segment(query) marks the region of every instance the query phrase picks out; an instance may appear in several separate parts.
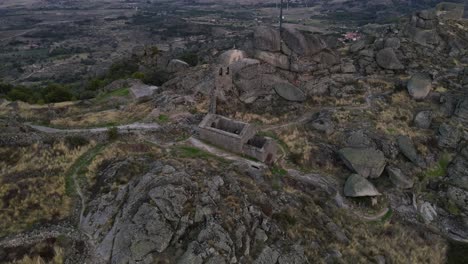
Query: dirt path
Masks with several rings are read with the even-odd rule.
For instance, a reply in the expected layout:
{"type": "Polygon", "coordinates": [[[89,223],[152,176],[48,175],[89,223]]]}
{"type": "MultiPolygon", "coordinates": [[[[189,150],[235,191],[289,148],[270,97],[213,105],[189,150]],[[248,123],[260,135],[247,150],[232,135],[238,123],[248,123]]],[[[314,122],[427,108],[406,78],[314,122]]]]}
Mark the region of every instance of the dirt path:
{"type": "MultiPolygon", "coordinates": [[[[53,134],[63,134],[86,133],[99,133],[106,132],[111,128],[107,127],[90,128],[78,129],[60,129],[44,126],[39,125],[25,124],[33,129],[44,133],[53,134]]],[[[133,124],[117,126],[116,127],[119,133],[128,133],[134,131],[155,131],[160,129],[161,127],[158,123],[134,123],[133,124]]]]}
{"type": "Polygon", "coordinates": [[[213,147],[191,136],[188,140],[189,143],[195,147],[199,148],[210,153],[219,157],[221,157],[228,160],[239,161],[244,162],[254,167],[259,168],[266,167],[266,165],[260,162],[253,161],[236,155],[232,153],[213,147]]]}
{"type": "MultiPolygon", "coordinates": [[[[88,166],[91,162],[96,156],[98,154],[105,148],[106,144],[99,144],[86,152],[80,157],[75,162],[72,166],[66,177],[71,177],[73,183],[74,189],[80,200],[81,204],[79,219],[79,226],[81,226],[83,219],[84,213],[86,209],[86,204],[87,200],[82,190],[78,179],[77,178],[79,173],[81,169],[88,166]]],[[[88,236],[90,234],[85,234],[88,236]]]]}
{"type": "Polygon", "coordinates": [[[339,110],[363,110],[368,109],[372,107],[372,100],[377,97],[390,94],[392,92],[388,92],[379,94],[373,94],[368,86],[365,98],[365,103],[361,105],[337,106],[320,106],[308,109],[308,111],[297,119],[287,123],[272,125],[267,125],[260,129],[260,131],[270,131],[284,128],[304,123],[310,120],[313,116],[315,114],[320,111],[325,111],[329,110],[329,111],[341,109],[339,110]]]}
{"type": "Polygon", "coordinates": [[[69,227],[55,226],[50,227],[38,230],[35,230],[18,234],[5,238],[0,241],[0,248],[10,248],[15,247],[32,245],[40,242],[45,240],[45,239],[58,237],[62,235],[72,238],[76,240],[83,240],[84,238],[76,229],[69,227]]]}
{"type": "Polygon", "coordinates": [[[383,210],[378,213],[374,215],[365,215],[361,213],[354,211],[353,212],[355,215],[362,219],[366,221],[376,221],[381,219],[391,210],[388,208],[384,208],[383,210]]]}

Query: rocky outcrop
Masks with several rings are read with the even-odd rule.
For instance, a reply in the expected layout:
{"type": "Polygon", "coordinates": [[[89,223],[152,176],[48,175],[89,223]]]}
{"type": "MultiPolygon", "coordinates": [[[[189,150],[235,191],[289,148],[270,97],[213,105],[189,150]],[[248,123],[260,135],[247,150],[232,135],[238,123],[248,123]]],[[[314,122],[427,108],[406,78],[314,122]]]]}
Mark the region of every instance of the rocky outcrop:
{"type": "Polygon", "coordinates": [[[264,51],[277,52],[281,51],[281,38],[278,30],[271,27],[261,26],[254,29],[254,45],[256,49],[264,51]]]}
{"type": "Polygon", "coordinates": [[[376,54],[376,61],[379,66],[385,69],[392,70],[400,70],[404,69],[404,66],[397,57],[393,49],[391,48],[385,48],[381,50],[376,54]]]}
{"type": "Polygon", "coordinates": [[[376,150],[371,148],[344,148],[339,151],[340,156],[348,168],[365,178],[378,178],[382,173],[386,165],[386,161],[384,155],[380,150],[376,150]]]}
{"type": "Polygon", "coordinates": [[[447,181],[454,186],[464,189],[466,191],[468,191],[468,147],[464,147],[460,152],[455,158],[450,165],[447,170],[447,181]]]}
{"type": "Polygon", "coordinates": [[[438,21],[434,11],[432,10],[425,10],[416,13],[412,16],[410,22],[405,30],[405,35],[411,40],[421,45],[429,47],[433,47],[440,43],[440,36],[438,35],[436,27],[438,23],[438,21]]]}
{"type": "Polygon", "coordinates": [[[460,122],[466,126],[468,126],[468,97],[465,97],[460,100],[455,109],[454,114],[455,118],[460,122]]]}
{"type": "Polygon", "coordinates": [[[300,56],[308,56],[313,55],[317,53],[326,48],[326,42],[319,37],[315,35],[304,35],[303,33],[291,26],[286,26],[282,33],[282,37],[285,43],[290,50],[296,54],[300,56]]]}
{"type": "Polygon", "coordinates": [[[425,164],[423,160],[419,155],[417,152],[413,142],[409,137],[405,136],[398,136],[397,139],[397,143],[401,153],[413,163],[421,167],[425,167],[425,164]]]}
{"type": "Polygon", "coordinates": [[[414,184],[414,182],[411,178],[406,175],[398,168],[394,166],[387,166],[386,169],[388,175],[390,180],[397,188],[406,189],[412,188],[414,184]]]}
{"type": "Polygon", "coordinates": [[[439,126],[437,137],[439,146],[445,148],[450,148],[455,149],[460,141],[462,137],[462,132],[461,132],[459,127],[453,125],[448,123],[444,123],[439,126]]]}
{"type": "Polygon", "coordinates": [[[303,91],[299,88],[287,83],[278,83],[273,86],[277,94],[286,100],[296,102],[302,102],[306,100],[306,97],[303,91]]]}
{"type": "Polygon", "coordinates": [[[412,76],[407,85],[408,92],[412,98],[416,100],[420,100],[425,99],[431,90],[432,88],[432,80],[429,75],[421,73],[419,73],[412,76]]]}
{"type": "Polygon", "coordinates": [[[239,92],[239,99],[246,103],[251,103],[255,101],[258,97],[268,95],[275,94],[275,89],[273,88],[281,83],[287,84],[287,81],[274,74],[263,73],[253,69],[249,68],[251,71],[239,73],[234,79],[234,84],[239,92]],[[251,74],[255,72],[258,74],[251,74]]]}
{"type": "Polygon", "coordinates": [[[242,60],[243,59],[247,58],[247,54],[244,51],[236,49],[232,49],[234,50],[229,50],[222,53],[218,58],[218,63],[222,65],[227,66],[231,65],[231,64],[242,60]]]}
{"type": "Polygon", "coordinates": [[[185,70],[186,69],[190,68],[190,65],[187,63],[181,60],[176,59],[172,59],[168,64],[166,69],[168,70],[166,71],[173,73],[185,70]]]}
{"type": "MultiPolygon", "coordinates": [[[[214,173],[205,171],[201,175],[186,171],[183,165],[175,161],[175,165],[158,162],[149,163],[149,171],[142,176],[132,175],[125,175],[126,161],[113,161],[104,166],[99,176],[100,185],[95,186],[92,198],[80,228],[94,239],[92,254],[97,263],[154,263],[160,261],[171,263],[230,263],[234,262],[247,263],[291,263],[308,263],[303,247],[282,236],[282,230],[295,216],[289,214],[283,209],[301,201],[289,195],[282,195],[283,202],[281,206],[268,202],[273,198],[260,189],[248,190],[241,186],[237,180],[240,172],[244,171],[244,165],[238,164],[226,170],[227,175],[219,176],[214,173]],[[120,175],[130,180],[124,184],[119,179],[120,175]],[[251,198],[264,205],[260,207],[251,202],[251,198]],[[252,191],[253,197],[242,196],[252,191]]],[[[300,186],[309,186],[339,198],[340,196],[326,178],[319,175],[303,175],[298,172],[291,172],[291,180],[301,182],[300,186]]],[[[340,241],[349,241],[339,225],[327,220],[324,224],[334,233],[340,241]]],[[[264,181],[262,169],[255,169],[255,176],[242,175],[247,181],[253,176],[264,181]]],[[[194,169],[199,173],[206,169],[199,168],[194,169]]]]}
{"type": "Polygon", "coordinates": [[[400,39],[396,37],[392,37],[385,39],[384,43],[384,47],[386,48],[399,49],[401,44],[400,41],[400,39]]]}
{"type": "Polygon", "coordinates": [[[285,70],[289,70],[290,66],[290,62],[288,57],[285,55],[280,53],[276,53],[263,51],[256,51],[255,55],[255,59],[256,58],[269,64],[275,67],[277,67],[285,70]]]}
{"type": "Polygon", "coordinates": [[[431,111],[420,111],[422,112],[418,112],[415,116],[414,121],[413,121],[415,126],[422,129],[429,129],[431,125],[432,121],[432,115],[433,115],[431,111]]]}
{"type": "Polygon", "coordinates": [[[378,191],[374,186],[373,184],[363,177],[357,174],[351,174],[353,175],[349,176],[344,186],[344,195],[348,197],[364,197],[369,196],[371,197],[381,195],[378,191]]]}

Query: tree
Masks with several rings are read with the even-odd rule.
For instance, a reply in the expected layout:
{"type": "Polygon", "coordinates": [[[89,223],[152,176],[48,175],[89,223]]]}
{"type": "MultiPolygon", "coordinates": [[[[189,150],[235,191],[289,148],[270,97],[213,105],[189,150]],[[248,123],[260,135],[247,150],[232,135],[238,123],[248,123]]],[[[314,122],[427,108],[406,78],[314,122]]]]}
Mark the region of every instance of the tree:
{"type": "Polygon", "coordinates": [[[70,87],[60,85],[58,84],[49,84],[45,89],[43,93],[44,95],[45,102],[50,103],[54,103],[58,102],[69,101],[73,99],[73,95],[69,88],[70,87]]]}

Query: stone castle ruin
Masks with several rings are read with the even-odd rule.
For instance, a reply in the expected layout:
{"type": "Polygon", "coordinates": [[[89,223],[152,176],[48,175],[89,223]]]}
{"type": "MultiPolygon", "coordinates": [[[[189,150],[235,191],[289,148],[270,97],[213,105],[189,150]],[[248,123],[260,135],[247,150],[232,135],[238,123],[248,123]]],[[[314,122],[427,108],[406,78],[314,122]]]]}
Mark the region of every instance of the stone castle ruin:
{"type": "Polygon", "coordinates": [[[199,137],[203,140],[237,154],[245,155],[256,159],[267,164],[273,164],[277,157],[277,146],[273,139],[261,136],[256,134],[256,130],[254,126],[248,123],[234,120],[215,114],[207,114],[199,125],[199,137]]]}

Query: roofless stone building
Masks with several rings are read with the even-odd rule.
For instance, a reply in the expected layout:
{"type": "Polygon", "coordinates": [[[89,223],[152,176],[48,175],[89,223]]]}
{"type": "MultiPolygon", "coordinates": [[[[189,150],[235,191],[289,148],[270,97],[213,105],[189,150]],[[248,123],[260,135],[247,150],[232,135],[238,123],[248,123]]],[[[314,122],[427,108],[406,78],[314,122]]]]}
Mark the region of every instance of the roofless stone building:
{"type": "Polygon", "coordinates": [[[256,135],[256,130],[254,126],[248,123],[234,120],[215,114],[207,114],[199,125],[199,138],[227,150],[239,154],[246,155],[268,164],[272,164],[277,159],[277,146],[274,140],[270,138],[256,135]]]}

